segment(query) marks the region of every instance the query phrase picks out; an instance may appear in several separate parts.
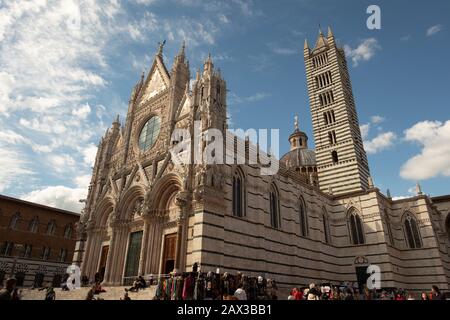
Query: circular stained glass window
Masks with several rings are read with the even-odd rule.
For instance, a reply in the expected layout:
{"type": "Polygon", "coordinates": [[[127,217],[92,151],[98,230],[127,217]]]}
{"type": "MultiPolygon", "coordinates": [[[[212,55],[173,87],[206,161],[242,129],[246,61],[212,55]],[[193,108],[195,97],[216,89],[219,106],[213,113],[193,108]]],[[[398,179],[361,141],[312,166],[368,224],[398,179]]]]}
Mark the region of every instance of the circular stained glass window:
{"type": "Polygon", "coordinates": [[[139,147],[142,151],[146,151],[150,149],[154,144],[159,134],[160,130],[160,124],[161,122],[159,117],[155,116],[148,120],[142,129],[139,138],[139,147]]]}

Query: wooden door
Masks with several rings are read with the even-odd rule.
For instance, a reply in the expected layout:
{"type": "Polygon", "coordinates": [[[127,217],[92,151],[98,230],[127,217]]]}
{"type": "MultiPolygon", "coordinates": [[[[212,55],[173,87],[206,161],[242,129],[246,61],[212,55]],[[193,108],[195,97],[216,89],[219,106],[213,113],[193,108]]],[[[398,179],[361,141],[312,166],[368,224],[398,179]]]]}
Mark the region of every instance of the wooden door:
{"type": "Polygon", "coordinates": [[[177,234],[175,233],[173,234],[165,235],[164,242],[163,261],[162,259],[163,267],[163,274],[167,274],[173,271],[175,264],[176,246],[177,234]]]}

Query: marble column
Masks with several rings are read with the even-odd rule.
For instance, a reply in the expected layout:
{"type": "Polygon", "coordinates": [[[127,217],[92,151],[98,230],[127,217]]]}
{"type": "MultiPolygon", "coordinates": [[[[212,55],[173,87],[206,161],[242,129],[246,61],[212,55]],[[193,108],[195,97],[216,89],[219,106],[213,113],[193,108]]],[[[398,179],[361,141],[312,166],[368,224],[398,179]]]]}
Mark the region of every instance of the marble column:
{"type": "Polygon", "coordinates": [[[148,245],[150,229],[150,222],[147,218],[146,220],[145,218],[144,223],[143,238],[141,243],[140,258],[139,262],[138,275],[144,275],[146,272],[146,267],[145,269],[147,258],[148,260],[148,245]]]}
{"type": "Polygon", "coordinates": [[[104,277],[103,281],[103,285],[110,285],[111,283],[111,274],[113,262],[113,257],[114,248],[116,247],[115,242],[116,244],[116,235],[117,231],[113,228],[112,230],[107,259],[106,264],[104,277]]]}

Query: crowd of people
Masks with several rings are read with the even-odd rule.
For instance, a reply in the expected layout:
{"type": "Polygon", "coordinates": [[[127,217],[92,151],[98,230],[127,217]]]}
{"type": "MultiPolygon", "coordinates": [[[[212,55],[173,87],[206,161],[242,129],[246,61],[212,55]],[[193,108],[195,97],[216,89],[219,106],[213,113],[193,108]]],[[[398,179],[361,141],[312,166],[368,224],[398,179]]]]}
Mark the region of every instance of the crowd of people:
{"type": "Polygon", "coordinates": [[[167,276],[159,277],[154,300],[159,300],[275,300],[278,298],[277,293],[278,289],[275,280],[271,279],[266,279],[261,276],[257,277],[249,277],[239,272],[235,275],[226,272],[222,274],[210,272],[206,273],[196,272],[173,274],[167,276]]]}
{"type": "MultiPolygon", "coordinates": [[[[271,279],[266,279],[261,276],[257,277],[249,277],[241,273],[233,275],[226,272],[223,274],[208,272],[209,273],[191,272],[190,273],[174,274],[158,277],[154,300],[278,300],[278,288],[276,282],[271,279]]],[[[446,300],[446,296],[434,284],[429,292],[421,292],[420,294],[397,288],[369,289],[365,286],[361,287],[348,283],[343,283],[339,285],[325,284],[317,285],[312,283],[307,287],[297,287],[292,289],[287,299],[292,300],[446,300]]],[[[16,287],[16,279],[12,277],[7,279],[4,286],[0,291],[0,300],[21,300],[23,291],[16,287]]],[[[126,288],[122,300],[131,300],[127,292],[138,292],[155,283],[155,278],[151,277],[148,283],[143,276],[138,276],[130,288],[126,288]]],[[[99,279],[95,280],[87,293],[85,300],[103,300],[97,295],[106,291],[101,286],[99,279]]],[[[37,290],[45,292],[45,300],[56,300],[56,293],[50,282],[45,284],[37,290]]]]}
{"type": "Polygon", "coordinates": [[[333,286],[329,284],[318,286],[312,283],[307,288],[293,288],[288,296],[288,300],[446,300],[445,296],[437,286],[433,285],[430,292],[422,292],[420,295],[413,292],[409,292],[403,289],[392,288],[376,289],[369,290],[365,285],[361,290],[350,285],[333,286]]]}

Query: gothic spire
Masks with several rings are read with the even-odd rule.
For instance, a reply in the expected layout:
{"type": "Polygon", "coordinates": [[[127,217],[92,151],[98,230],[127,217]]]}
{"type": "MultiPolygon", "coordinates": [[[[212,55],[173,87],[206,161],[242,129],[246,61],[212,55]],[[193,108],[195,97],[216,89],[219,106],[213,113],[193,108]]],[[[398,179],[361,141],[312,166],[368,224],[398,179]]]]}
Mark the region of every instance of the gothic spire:
{"type": "Polygon", "coordinates": [[[334,37],[334,35],[330,26],[328,28],[328,33],[327,37],[334,37]]]}
{"type": "Polygon", "coordinates": [[[309,47],[307,39],[305,37],[304,44],[304,49],[309,49],[309,47]]]}
{"type": "Polygon", "coordinates": [[[204,71],[212,71],[214,65],[213,64],[211,56],[211,53],[209,53],[207,58],[204,63],[204,71]]]}
{"type": "Polygon", "coordinates": [[[157,55],[162,58],[163,56],[163,48],[166,42],[166,40],[162,41],[164,42],[159,42],[159,46],[158,50],[157,55]]]}
{"type": "Polygon", "coordinates": [[[423,193],[421,189],[421,187],[418,181],[416,184],[416,194],[418,195],[422,195],[423,193]]]}

